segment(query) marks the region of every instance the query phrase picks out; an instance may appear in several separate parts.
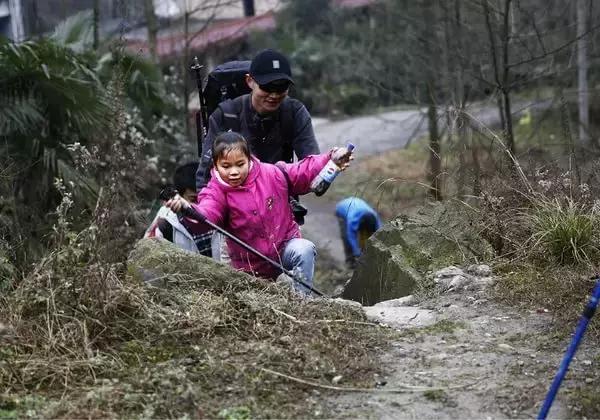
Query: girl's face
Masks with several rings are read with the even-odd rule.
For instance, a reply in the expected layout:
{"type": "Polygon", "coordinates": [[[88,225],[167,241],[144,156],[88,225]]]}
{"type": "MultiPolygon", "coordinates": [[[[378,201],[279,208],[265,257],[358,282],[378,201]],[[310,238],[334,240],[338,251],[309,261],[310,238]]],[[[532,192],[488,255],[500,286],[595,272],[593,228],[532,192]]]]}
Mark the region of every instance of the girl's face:
{"type": "Polygon", "coordinates": [[[224,153],[217,159],[216,168],[221,178],[228,184],[232,186],[240,186],[246,179],[249,172],[249,159],[240,149],[234,149],[224,153]]]}

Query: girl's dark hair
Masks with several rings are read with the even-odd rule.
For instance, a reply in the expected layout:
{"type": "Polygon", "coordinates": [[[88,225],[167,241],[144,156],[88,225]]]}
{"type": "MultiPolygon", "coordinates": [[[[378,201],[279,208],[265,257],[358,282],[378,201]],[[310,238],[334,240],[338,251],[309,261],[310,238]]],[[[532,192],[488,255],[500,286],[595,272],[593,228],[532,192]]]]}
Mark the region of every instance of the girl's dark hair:
{"type": "Polygon", "coordinates": [[[218,135],[215,140],[212,147],[212,154],[213,164],[216,164],[219,158],[227,154],[233,150],[240,150],[250,160],[250,150],[247,141],[240,133],[229,131],[218,135]]]}

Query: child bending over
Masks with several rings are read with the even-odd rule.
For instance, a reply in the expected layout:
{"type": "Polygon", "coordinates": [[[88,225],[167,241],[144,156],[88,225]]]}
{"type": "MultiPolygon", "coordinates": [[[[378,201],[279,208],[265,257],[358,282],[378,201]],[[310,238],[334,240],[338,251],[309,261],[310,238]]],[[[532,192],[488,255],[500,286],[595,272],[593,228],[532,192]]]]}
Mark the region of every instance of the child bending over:
{"type": "MultiPolygon", "coordinates": [[[[294,220],[288,199],[288,195],[302,195],[310,192],[310,183],[327,163],[335,149],[328,153],[309,156],[296,163],[266,164],[251,156],[248,144],[240,134],[226,131],[216,138],[212,148],[213,166],[209,183],[200,191],[197,202],[191,205],[208,220],[222,227],[263,254],[281,263],[288,270],[300,269],[308,285],[312,286],[316,251],[313,243],[301,237],[299,226],[294,220]]],[[[227,244],[233,267],[265,278],[275,279],[280,273],[275,267],[228,239],[227,244]]],[[[186,205],[185,199],[179,196],[165,203],[176,212],[186,205]]],[[[185,218],[188,230],[203,229],[202,223],[185,218]]],[[[352,157],[350,151],[337,163],[344,170],[352,157]]],[[[303,286],[295,284],[296,290],[307,293],[303,286]]]]}

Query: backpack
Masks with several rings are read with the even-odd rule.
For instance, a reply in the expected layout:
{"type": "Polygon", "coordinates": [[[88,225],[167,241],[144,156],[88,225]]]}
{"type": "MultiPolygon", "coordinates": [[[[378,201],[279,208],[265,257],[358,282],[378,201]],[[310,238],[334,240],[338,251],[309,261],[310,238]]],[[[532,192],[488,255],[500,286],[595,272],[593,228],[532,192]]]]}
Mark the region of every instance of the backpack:
{"type": "Polygon", "coordinates": [[[202,92],[203,121],[206,131],[208,128],[208,118],[216,109],[220,103],[228,99],[233,99],[251,92],[245,80],[245,75],[249,73],[250,69],[250,61],[230,61],[219,65],[209,74],[204,88],[202,92]]]}
{"type": "MultiPolygon", "coordinates": [[[[251,92],[244,77],[250,70],[251,61],[230,61],[219,65],[208,75],[206,84],[202,92],[202,103],[204,132],[208,132],[208,123],[210,115],[219,107],[223,113],[226,130],[240,132],[240,123],[238,117],[241,112],[243,104],[241,100],[234,100],[237,98],[251,92]]],[[[281,106],[280,123],[280,131],[283,141],[283,159],[287,162],[293,162],[293,149],[292,142],[293,138],[294,118],[293,105],[290,100],[284,100],[281,106]]]]}

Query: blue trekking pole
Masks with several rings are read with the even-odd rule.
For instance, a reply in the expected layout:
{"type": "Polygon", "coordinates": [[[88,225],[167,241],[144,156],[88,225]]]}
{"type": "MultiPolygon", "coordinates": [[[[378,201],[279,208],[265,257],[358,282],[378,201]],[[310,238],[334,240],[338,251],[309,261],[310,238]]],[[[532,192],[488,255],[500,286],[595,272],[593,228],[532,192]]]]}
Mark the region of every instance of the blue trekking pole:
{"type": "Polygon", "coordinates": [[[571,341],[549,390],[539,414],[537,418],[541,420],[546,418],[552,404],[562,381],[567,372],[570,363],[573,358],[590,320],[593,316],[600,300],[600,274],[593,277],[596,281],[596,283],[589,301],[580,319],[573,337],[571,341]]]}

